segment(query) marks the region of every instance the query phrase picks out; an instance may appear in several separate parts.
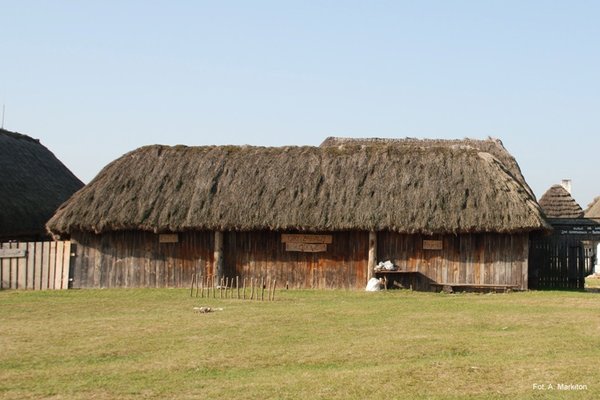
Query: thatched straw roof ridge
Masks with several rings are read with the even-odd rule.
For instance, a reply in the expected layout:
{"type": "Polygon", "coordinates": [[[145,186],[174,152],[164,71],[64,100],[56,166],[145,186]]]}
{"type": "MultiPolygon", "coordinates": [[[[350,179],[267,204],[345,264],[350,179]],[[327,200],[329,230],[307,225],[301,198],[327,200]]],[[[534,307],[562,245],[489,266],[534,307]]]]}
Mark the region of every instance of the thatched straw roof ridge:
{"type": "Polygon", "coordinates": [[[496,158],[475,149],[434,148],[397,146],[288,147],[218,146],[192,147],[172,147],[155,145],[141,148],[127,154],[105,167],[98,176],[61,208],[47,225],[55,234],[78,230],[100,232],[110,230],[182,231],[189,230],[289,230],[320,231],[351,230],[388,230],[407,233],[522,232],[548,228],[536,201],[496,158]]]}
{"type": "Polygon", "coordinates": [[[0,194],[0,240],[27,238],[35,238],[46,233],[45,224],[55,212],[57,208],[75,192],[83,186],[82,182],[76,177],[45,147],[38,140],[22,134],[0,129],[0,194]]]}
{"type": "Polygon", "coordinates": [[[548,189],[540,199],[539,203],[545,214],[548,218],[579,218],[583,217],[583,211],[581,207],[564,187],[557,184],[548,189]]]}
{"type": "Polygon", "coordinates": [[[600,219],[600,196],[598,196],[589,204],[584,214],[586,218],[596,219],[600,219]]]}
{"type": "Polygon", "coordinates": [[[458,148],[473,148],[483,152],[489,153],[503,163],[511,175],[520,182],[530,195],[535,198],[535,195],[523,176],[519,166],[515,159],[507,150],[500,139],[489,137],[484,140],[467,138],[463,139],[435,139],[401,138],[377,138],[379,137],[365,138],[328,137],[321,143],[320,147],[328,147],[333,146],[342,147],[352,145],[391,145],[430,148],[435,147],[458,148]]]}

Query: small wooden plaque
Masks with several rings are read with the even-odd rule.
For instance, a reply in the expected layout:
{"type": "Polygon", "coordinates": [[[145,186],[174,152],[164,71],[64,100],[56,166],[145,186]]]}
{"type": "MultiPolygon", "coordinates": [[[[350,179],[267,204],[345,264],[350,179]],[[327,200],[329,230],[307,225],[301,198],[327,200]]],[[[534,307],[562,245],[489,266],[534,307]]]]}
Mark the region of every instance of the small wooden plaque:
{"type": "Polygon", "coordinates": [[[284,243],[307,243],[328,244],[332,244],[332,235],[327,235],[305,234],[281,234],[281,241],[284,243]]]}
{"type": "Polygon", "coordinates": [[[178,243],[178,234],[174,233],[176,234],[159,234],[159,243],[178,243]]]}
{"type": "Polygon", "coordinates": [[[286,243],[286,251],[307,252],[315,253],[316,252],[327,252],[327,244],[321,243],[286,243]]]}
{"type": "Polygon", "coordinates": [[[443,248],[443,244],[442,240],[423,240],[423,250],[442,250],[443,248]]]}

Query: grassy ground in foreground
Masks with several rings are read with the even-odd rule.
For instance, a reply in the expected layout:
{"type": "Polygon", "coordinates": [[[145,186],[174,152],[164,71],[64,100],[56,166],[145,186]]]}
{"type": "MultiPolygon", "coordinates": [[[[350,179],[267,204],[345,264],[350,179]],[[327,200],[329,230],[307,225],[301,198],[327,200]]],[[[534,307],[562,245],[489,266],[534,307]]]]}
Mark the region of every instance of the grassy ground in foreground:
{"type": "Polygon", "coordinates": [[[551,398],[586,399],[600,397],[600,295],[596,293],[534,292],[489,295],[465,294],[453,295],[399,291],[368,293],[357,291],[281,291],[274,302],[190,298],[188,290],[96,290],[31,292],[7,291],[0,293],[0,399],[120,399],[211,398],[279,399],[498,398],[551,398]],[[222,311],[206,314],[193,313],[193,306],[223,307],[222,311]],[[559,390],[558,384],[583,384],[587,390],[559,390]],[[534,384],[546,386],[534,390],[534,384]]]}

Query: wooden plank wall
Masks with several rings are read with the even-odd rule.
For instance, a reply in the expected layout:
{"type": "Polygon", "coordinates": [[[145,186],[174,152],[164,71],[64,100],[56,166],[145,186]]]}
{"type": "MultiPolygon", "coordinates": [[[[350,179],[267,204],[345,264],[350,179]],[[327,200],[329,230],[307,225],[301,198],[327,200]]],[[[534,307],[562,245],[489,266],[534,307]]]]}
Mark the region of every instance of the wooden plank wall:
{"type": "MultiPolygon", "coordinates": [[[[77,244],[73,287],[190,287],[194,274],[213,275],[214,232],[195,232],[179,233],[179,243],[159,243],[158,235],[146,232],[114,232],[101,235],[82,233],[73,234],[72,238],[77,244]]],[[[480,234],[452,235],[433,237],[418,235],[407,235],[378,231],[377,261],[391,260],[402,270],[416,272],[431,282],[446,283],[515,285],[523,289],[527,289],[528,235],[480,234]],[[425,240],[442,240],[442,250],[423,250],[423,242],[425,240]]],[[[280,232],[230,232],[224,232],[224,275],[228,277],[277,279],[277,287],[304,288],[364,288],[366,283],[369,232],[329,232],[333,239],[325,252],[286,251],[280,232]]]]}
{"type": "Polygon", "coordinates": [[[435,236],[411,235],[388,232],[378,232],[378,261],[390,260],[403,271],[420,273],[426,280],[439,283],[517,285],[522,289],[527,289],[528,235],[524,234],[515,235],[501,234],[470,234],[435,236]],[[442,250],[423,250],[423,240],[441,240],[443,244],[442,250]]]}
{"type": "Polygon", "coordinates": [[[54,241],[52,242],[13,242],[0,244],[2,249],[17,249],[25,251],[25,257],[5,258],[0,258],[0,289],[52,290],[69,289],[69,268],[71,245],[70,241],[54,241]]]}
{"type": "Polygon", "coordinates": [[[124,231],[107,233],[100,235],[77,232],[72,235],[72,240],[77,246],[77,253],[74,262],[73,288],[111,288],[115,287],[128,288],[148,287],[153,288],[176,287],[190,287],[194,274],[213,275],[212,267],[213,261],[213,232],[200,232],[178,233],[178,243],[159,243],[159,235],[148,232],[135,232],[124,231]]]}
{"type": "MultiPolygon", "coordinates": [[[[140,287],[190,287],[194,273],[214,277],[213,260],[214,232],[197,232],[179,233],[179,243],[158,243],[158,234],[139,232],[114,232],[101,235],[85,233],[73,233],[72,238],[78,249],[74,264],[73,288],[140,287]]],[[[224,269],[226,277],[277,279],[277,287],[306,288],[363,288],[366,282],[366,270],[368,243],[368,232],[345,232],[333,234],[333,241],[326,252],[312,253],[286,251],[279,232],[224,232],[224,269]]]]}
{"type": "Polygon", "coordinates": [[[312,253],[308,252],[288,251],[281,239],[281,233],[266,231],[262,232],[225,232],[225,259],[226,275],[232,277],[238,276],[249,278],[255,278],[276,279],[279,287],[287,285],[291,288],[364,288],[366,283],[366,271],[368,259],[368,232],[343,232],[325,233],[332,236],[332,243],[327,245],[327,251],[312,253]]]}

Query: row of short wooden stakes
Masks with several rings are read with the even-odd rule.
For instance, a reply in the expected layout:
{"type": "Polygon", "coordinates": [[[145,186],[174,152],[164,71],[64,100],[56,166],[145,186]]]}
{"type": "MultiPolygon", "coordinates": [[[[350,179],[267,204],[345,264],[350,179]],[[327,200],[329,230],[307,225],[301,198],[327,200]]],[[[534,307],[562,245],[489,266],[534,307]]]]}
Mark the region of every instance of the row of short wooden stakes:
{"type": "Polygon", "coordinates": [[[241,288],[240,285],[240,279],[238,275],[235,278],[223,277],[219,280],[216,276],[199,276],[193,275],[190,293],[190,297],[194,297],[195,290],[195,297],[229,299],[256,300],[265,301],[265,291],[267,291],[267,300],[272,302],[275,298],[275,291],[277,280],[269,278],[249,278],[249,286],[248,284],[248,278],[243,278],[241,288]]]}

